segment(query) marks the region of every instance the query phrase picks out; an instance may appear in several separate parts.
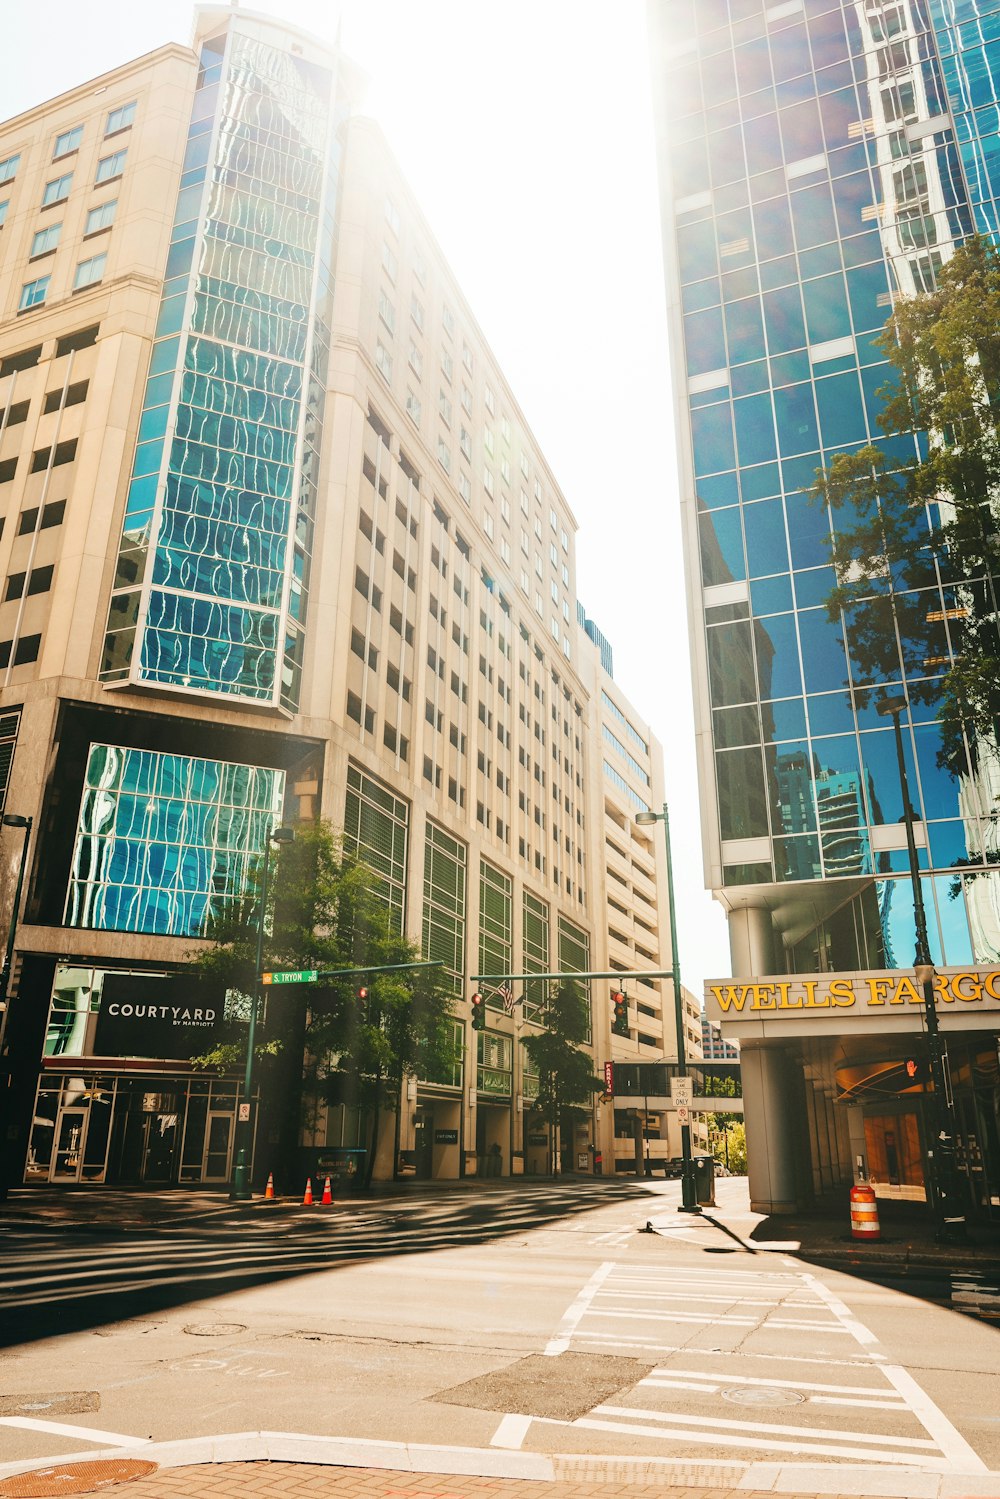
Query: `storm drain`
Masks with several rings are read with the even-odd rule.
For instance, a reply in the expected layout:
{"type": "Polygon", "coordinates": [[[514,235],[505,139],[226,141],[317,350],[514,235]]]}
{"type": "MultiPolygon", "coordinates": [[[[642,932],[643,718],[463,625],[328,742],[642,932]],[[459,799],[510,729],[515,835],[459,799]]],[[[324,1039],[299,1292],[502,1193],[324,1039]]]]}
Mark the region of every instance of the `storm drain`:
{"type": "Polygon", "coordinates": [[[805,1398],[802,1394],[791,1390],[775,1388],[736,1387],[722,1390],[721,1394],[723,1399],[743,1406],[764,1407],[789,1406],[804,1402],[805,1398]]]}
{"type": "Polygon", "coordinates": [[[65,1415],[99,1411],[100,1400],[98,1392],[63,1392],[50,1394],[43,1393],[25,1394],[0,1394],[0,1416],[65,1415]]]}
{"type": "Polygon", "coordinates": [[[432,1397],[437,1402],[506,1414],[517,1414],[561,1420],[576,1420],[618,1392],[636,1386],[656,1366],[628,1358],[565,1352],[556,1356],[531,1355],[501,1369],[440,1392],[432,1397]]]}
{"type": "Polygon", "coordinates": [[[183,1327],[183,1332],[189,1335],[207,1337],[217,1337],[238,1335],[248,1330],[244,1323],[219,1323],[190,1324],[183,1327]]]}
{"type": "Polygon", "coordinates": [[[157,1464],[148,1461],[128,1459],[83,1462],[55,1467],[45,1467],[0,1481],[0,1499],[49,1499],[49,1496],[92,1493],[147,1477],[157,1471],[157,1464]]]}

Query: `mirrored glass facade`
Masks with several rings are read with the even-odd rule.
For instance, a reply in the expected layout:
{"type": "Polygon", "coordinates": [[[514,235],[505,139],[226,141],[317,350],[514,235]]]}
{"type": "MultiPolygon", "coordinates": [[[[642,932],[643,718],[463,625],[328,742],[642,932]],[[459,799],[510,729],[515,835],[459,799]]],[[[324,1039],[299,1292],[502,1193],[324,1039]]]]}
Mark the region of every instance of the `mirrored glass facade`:
{"type": "Polygon", "coordinates": [[[212,921],[248,890],[271,828],[280,823],[286,773],[281,770],[94,743],[90,750],[78,820],[65,915],[66,926],[190,937],[204,936],[212,921]]]}
{"type": "Polygon", "coordinates": [[[876,421],[890,368],[875,343],[896,297],[929,290],[957,242],[975,229],[996,232],[1000,163],[1000,4],[990,0],[807,0],[772,6],[759,0],[664,0],[651,6],[655,77],[660,111],[668,262],[681,345],[690,459],[684,498],[688,527],[697,533],[705,637],[703,701],[713,729],[714,776],[705,768],[717,819],[719,883],[731,888],[766,887],[774,910],[781,886],[842,879],[844,911],[800,938],[796,891],[785,894],[782,936],[793,968],[862,968],[912,960],[912,907],[906,854],[897,831],[903,804],[892,727],[874,708],[880,689],[914,688],[903,724],[911,797],[926,830],[927,907],[936,962],[994,962],[1000,957],[1000,875],[983,866],[995,862],[998,777],[996,746],[977,745],[942,768],[935,684],[951,659],[947,623],[954,593],[931,573],[923,594],[898,597],[887,580],[884,625],[897,657],[877,680],[866,673],[848,629],[822,606],[834,582],[827,545],[832,521],[807,495],[817,469],[873,440],[891,456],[912,457],[920,437],[884,439],[876,421]],[[913,608],[938,631],[930,649],[902,637],[913,608]]]}
{"type": "Polygon", "coordinates": [[[294,708],[299,694],[329,339],[327,320],[338,165],[333,73],[265,40],[233,19],[225,34],[204,44],[129,492],[101,671],[102,677],[294,708]]]}

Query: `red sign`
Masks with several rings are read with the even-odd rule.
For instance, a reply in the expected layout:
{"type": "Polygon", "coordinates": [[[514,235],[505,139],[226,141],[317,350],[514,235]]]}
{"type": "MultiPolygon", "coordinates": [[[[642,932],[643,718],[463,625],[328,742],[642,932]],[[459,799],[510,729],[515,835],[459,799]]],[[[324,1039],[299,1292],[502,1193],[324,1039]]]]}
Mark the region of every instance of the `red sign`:
{"type": "Polygon", "coordinates": [[[605,1090],[608,1095],[613,1097],[614,1091],[614,1063],[611,1061],[606,1061],[604,1065],[605,1090]]]}

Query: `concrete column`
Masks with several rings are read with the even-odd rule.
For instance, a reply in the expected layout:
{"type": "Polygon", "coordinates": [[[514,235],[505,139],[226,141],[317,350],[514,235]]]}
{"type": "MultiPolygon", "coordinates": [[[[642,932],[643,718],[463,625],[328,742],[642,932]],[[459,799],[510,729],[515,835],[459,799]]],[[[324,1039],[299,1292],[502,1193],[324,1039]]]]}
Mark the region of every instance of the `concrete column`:
{"type": "Polygon", "coordinates": [[[752,1211],[770,1214],[789,1214],[795,1211],[800,1193],[799,1173],[801,1169],[799,1142],[803,1125],[801,1080],[794,1060],[781,1046],[746,1042],[742,1048],[741,1062],[748,1155],[748,1172],[752,1211]]]}
{"type": "Polygon", "coordinates": [[[774,932],[769,911],[761,907],[741,907],[729,913],[728,919],[734,978],[745,979],[776,972],[774,932]]]}

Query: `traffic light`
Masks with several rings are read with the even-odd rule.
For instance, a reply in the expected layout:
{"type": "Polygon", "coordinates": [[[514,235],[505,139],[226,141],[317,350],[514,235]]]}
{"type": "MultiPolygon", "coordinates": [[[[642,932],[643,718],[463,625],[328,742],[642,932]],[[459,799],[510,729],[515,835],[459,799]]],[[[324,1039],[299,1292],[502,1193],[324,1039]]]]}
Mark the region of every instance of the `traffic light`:
{"type": "Polygon", "coordinates": [[[628,1010],[627,998],[623,992],[613,989],[611,993],[612,1009],[612,1033],[618,1036],[627,1037],[629,1033],[628,1010]]]}
{"type": "Polygon", "coordinates": [[[485,1022],[485,1016],[483,996],[477,991],[471,995],[471,1006],[472,1026],[473,1030],[478,1031],[483,1029],[485,1022]]]}
{"type": "Polygon", "coordinates": [[[357,990],[357,999],[360,1007],[366,1008],[369,996],[369,988],[363,984],[357,990]]]}
{"type": "Polygon", "coordinates": [[[904,1069],[907,1081],[907,1085],[912,1086],[923,1085],[925,1078],[925,1066],[921,1059],[909,1056],[904,1062],[904,1069]]]}

